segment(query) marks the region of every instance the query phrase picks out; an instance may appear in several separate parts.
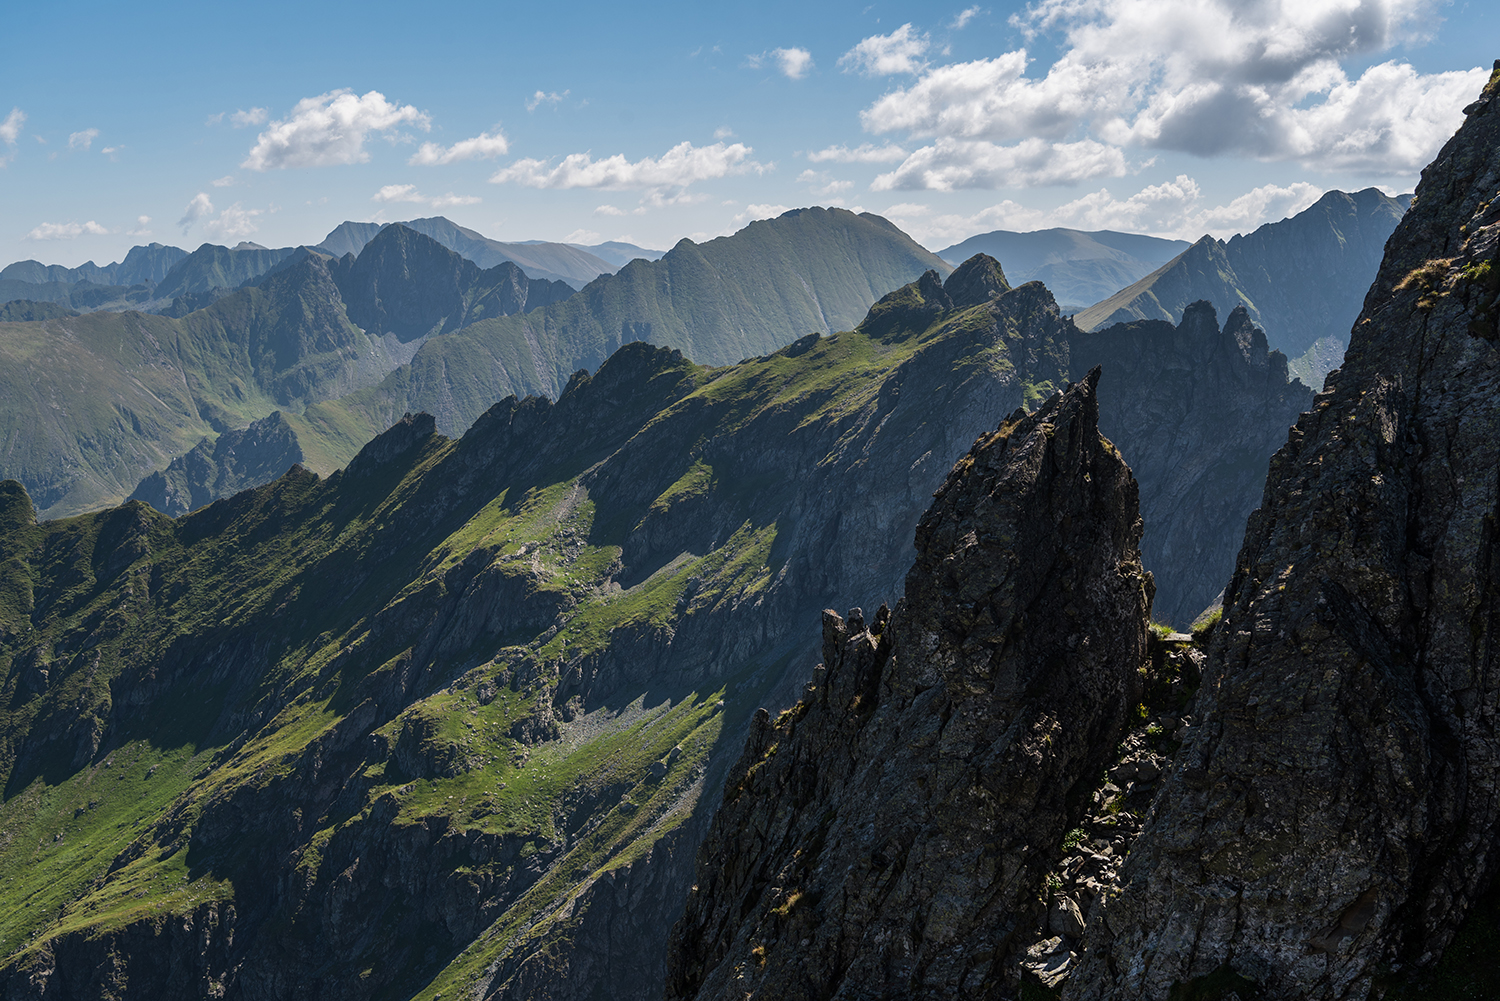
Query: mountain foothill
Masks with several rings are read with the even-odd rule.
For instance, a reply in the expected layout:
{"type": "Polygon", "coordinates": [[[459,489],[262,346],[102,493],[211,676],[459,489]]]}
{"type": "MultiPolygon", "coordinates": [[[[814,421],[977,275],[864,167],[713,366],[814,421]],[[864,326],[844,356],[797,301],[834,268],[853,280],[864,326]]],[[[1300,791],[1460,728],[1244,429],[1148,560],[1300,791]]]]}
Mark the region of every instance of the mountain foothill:
{"type": "Polygon", "coordinates": [[[1496,406],[1481,374],[1495,363],[1498,105],[1493,81],[1411,200],[1331,191],[1303,213],[1223,242],[1069,230],[984,234],[935,255],[875,214],[809,207],[660,254],[625,245],[501,244],[443,219],[343,224],[313,247],[140,248],[107,269],[11,265],[0,284],[36,290],[0,306],[0,864],[0,998],[60,1001],[104,996],[402,998],[1002,997],[1007,998],[1408,998],[1438,981],[1470,990],[1486,973],[1466,957],[1495,930],[1493,769],[1487,669],[1493,620],[1487,577],[1496,406]]]}

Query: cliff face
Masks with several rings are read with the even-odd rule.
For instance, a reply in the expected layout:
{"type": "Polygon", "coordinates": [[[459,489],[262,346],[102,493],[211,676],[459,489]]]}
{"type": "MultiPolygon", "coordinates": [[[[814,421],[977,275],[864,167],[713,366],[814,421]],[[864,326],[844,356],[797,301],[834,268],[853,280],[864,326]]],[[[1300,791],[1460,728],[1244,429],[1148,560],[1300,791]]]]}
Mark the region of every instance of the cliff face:
{"type": "Polygon", "coordinates": [[[1140,562],[1136,486],[1119,454],[1097,431],[1096,373],[1028,416],[1018,412],[976,443],[950,474],[915,532],[918,555],[895,613],[824,612],[823,660],[801,702],[773,721],[761,710],[739,762],[731,769],[721,808],[699,856],[698,878],[671,944],[667,996],[796,998],[922,996],[992,997],[1004,978],[1007,952],[1035,924],[1036,894],[1138,700],[1151,586],[1140,562]]]}
{"type": "Polygon", "coordinates": [[[1099,394],[1100,428],[1122,451],[1140,486],[1140,509],[1146,527],[1141,541],[1142,557],[1158,582],[1153,612],[1159,620],[1185,627],[1220,594],[1234,567],[1245,519],[1258,504],[1271,456],[1285,440],[1286,430],[1312,402],[1312,391],[1287,377],[1286,356],[1269,349],[1264,333],[1252,324],[1243,306],[1233,309],[1220,329],[1212,303],[1202,300],[1188,305],[1176,327],[1162,320],[1144,320],[1070,337],[1071,367],[1076,376],[1102,365],[1099,394]]]}
{"type": "Polygon", "coordinates": [[[154,473],[142,480],[128,500],[143,500],[157,510],[174,517],[202,507],[215,500],[272,481],[304,458],[295,432],[279,410],[245,428],[225,431],[212,443],[205,439],[183,456],[173,460],[165,470],[154,473]]]}
{"type": "Polygon", "coordinates": [[[1435,959],[1500,866],[1500,686],[1495,669],[1500,620],[1495,531],[1500,496],[1495,473],[1500,407],[1496,402],[1500,221],[1500,68],[1456,135],[1423,174],[1415,202],[1393,235],[1344,362],[1273,460],[1261,509],[1250,519],[1191,728],[1153,813],[1122,871],[1122,885],[1089,922],[1088,957],[1064,996],[1081,999],[1219,996],[1229,990],[1266,999],[1364,999],[1381,976],[1435,959]]]}

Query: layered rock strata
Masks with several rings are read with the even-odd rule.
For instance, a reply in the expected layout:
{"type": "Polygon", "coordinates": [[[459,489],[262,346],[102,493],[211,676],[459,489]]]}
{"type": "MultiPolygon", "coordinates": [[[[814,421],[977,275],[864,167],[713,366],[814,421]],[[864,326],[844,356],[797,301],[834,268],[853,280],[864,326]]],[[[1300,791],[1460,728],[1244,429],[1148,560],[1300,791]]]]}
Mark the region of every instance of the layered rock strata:
{"type": "Polygon", "coordinates": [[[763,710],[725,788],[724,802],[699,855],[698,878],[669,950],[668,998],[991,997],[1002,983],[1012,937],[1033,926],[1037,890],[1111,754],[1138,697],[1151,585],[1140,563],[1136,485],[1118,452],[1097,433],[1096,372],[1028,417],[1019,411],[981,439],[951,472],[916,530],[917,559],[895,613],[824,613],[823,657],[802,701],[773,721],[763,710]]]}
{"type": "Polygon", "coordinates": [[[1121,872],[1123,886],[1095,909],[1082,968],[1063,996],[1074,999],[1255,996],[1263,1001],[1361,999],[1375,992],[1382,977],[1434,961],[1496,872],[1500,813],[1500,688],[1496,670],[1500,593],[1495,524],[1500,505],[1495,463],[1500,434],[1496,255],[1500,245],[1500,73],[1498,69],[1460,130],[1424,172],[1415,202],[1395,232],[1359,319],[1346,360],[1273,460],[1262,507],[1250,520],[1188,736],[1145,829],[1121,872]]]}

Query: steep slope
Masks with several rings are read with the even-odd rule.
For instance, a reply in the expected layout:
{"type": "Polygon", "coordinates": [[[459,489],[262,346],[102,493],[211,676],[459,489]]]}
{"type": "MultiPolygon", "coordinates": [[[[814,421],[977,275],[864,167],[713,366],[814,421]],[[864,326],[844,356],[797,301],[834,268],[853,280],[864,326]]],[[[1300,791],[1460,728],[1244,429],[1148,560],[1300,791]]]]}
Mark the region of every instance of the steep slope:
{"type": "Polygon", "coordinates": [[[1500,67],[1460,129],[1423,173],[1414,203],[1392,237],[1341,367],[1273,460],[1261,508],[1249,522],[1190,730],[1144,831],[1122,870],[1123,885],[1090,920],[1086,962],[1063,996],[1071,998],[1254,997],[1269,999],[1363,999],[1435,961],[1500,869],[1500,743],[1495,654],[1499,620],[1493,546],[1500,495],[1494,468],[1500,421],[1495,392],[1500,281],[1500,67]]]}
{"type": "Polygon", "coordinates": [[[627,344],[592,376],[577,374],[556,401],[506,399],[455,442],[434,434],[431,418],[407,417],[327,480],[297,468],[275,483],[171,522],[141,504],[39,525],[17,485],[0,489],[0,556],[11,569],[0,597],[0,772],[4,778],[0,849],[0,994],[16,998],[95,997],[112,981],[153,997],[268,998],[293,983],[310,996],[658,997],[667,929],[692,879],[691,849],[706,818],[700,790],[719,787],[753,709],[769,699],[790,664],[800,677],[821,606],[859,594],[896,596],[915,523],[953,457],[1022,402],[1027,384],[1062,378],[1050,345],[1065,326],[1040,285],[1008,290],[994,263],[981,260],[941,284],[933,273],[883,299],[861,331],[799,342],[728,369],[701,369],[670,350],[627,344]]]}
{"type": "Polygon", "coordinates": [[[445,333],[487,318],[521,313],[568,298],[575,290],[564,282],[528,279],[520,267],[508,261],[483,271],[469,260],[399,223],[386,227],[355,257],[346,255],[332,271],[352,321],[371,334],[394,333],[402,342],[445,333]]]}
{"type": "Polygon", "coordinates": [[[697,880],[671,945],[667,998],[993,997],[1003,982],[1002,963],[1068,830],[1083,813],[1077,792],[1104,768],[1140,692],[1137,671],[1144,659],[1151,588],[1136,548],[1140,526],[1131,471],[1097,430],[1096,373],[1030,415],[1016,412],[954,467],[916,531],[917,561],[906,578],[906,597],[889,616],[824,612],[823,661],[801,701],[773,722],[761,709],[741,758],[731,771],[714,829],[700,851],[697,880]]]}
{"type": "Polygon", "coordinates": [[[1392,198],[1372,187],[1352,194],[1331,190],[1302,213],[1223,243],[1207,236],[1151,274],[1075,315],[1075,322],[1086,331],[1137,319],[1177,320],[1188,303],[1206,298],[1223,314],[1244,304],[1253,322],[1265,330],[1271,345],[1291,357],[1293,373],[1315,387],[1340,358],[1387,240],[1408,205],[1408,198],[1392,198]]]}
{"type": "Polygon", "coordinates": [[[1077,380],[1095,366],[1102,366],[1099,394],[1100,428],[1122,450],[1140,486],[1140,508],[1146,527],[1140,544],[1145,564],[1156,576],[1155,616],[1161,621],[1185,627],[1218,596],[1233,571],[1245,518],[1258,506],[1271,455],[1285,442],[1287,430],[1312,403],[1313,392],[1298,381],[1288,381],[1286,356],[1268,349],[1264,333],[1252,325],[1243,306],[1230,313],[1221,331],[1212,304],[1202,300],[1187,306],[1177,327],[1160,320],[1145,320],[1092,333],[1074,332],[1069,337],[1071,371],[1077,380]]]}
{"type": "MultiPolygon", "coordinates": [[[[242,427],[280,408],[294,424],[302,407],[374,384],[411,358],[426,337],[475,320],[548,303],[573,293],[564,283],[527,280],[513,264],[483,271],[430,239],[393,226],[364,259],[336,261],[302,248],[287,253],[205,246],[181,263],[161,288],[200,288],[177,297],[182,308],[151,316],[132,312],[49,318],[47,324],[0,321],[0,353],[9,363],[0,374],[6,406],[0,413],[0,474],[22,480],[43,512],[60,517],[130,496],[142,479],[190,451],[205,435],[242,427]],[[211,285],[266,268],[234,292],[211,285]]],[[[303,453],[326,471],[344,463],[372,434],[326,423],[296,427],[303,453]]],[[[257,483],[214,473],[210,480],[181,484],[191,497],[219,487],[230,492],[257,483]]],[[[279,475],[287,466],[251,467],[279,475]]],[[[195,461],[183,471],[209,469],[195,461]]]]}
{"type": "Polygon", "coordinates": [[[814,208],[790,211],[777,219],[754,222],[736,234],[698,245],[684,239],[658,262],[633,261],[614,275],[601,277],[570,299],[528,314],[475,323],[457,336],[430,341],[406,366],[376,387],[323,408],[308,417],[341,426],[383,427],[409,411],[433,412],[445,434],[463,430],[502,393],[556,395],[574,370],[596,366],[620,345],[637,339],[674,347],[701,364],[724,365],[773,350],[811,331],[830,332],[854,327],[877,298],[931,268],[946,273],[950,268],[882,218],[835,209],[814,208]]]}
{"type": "Polygon", "coordinates": [[[86,510],[128,495],[142,477],[186,452],[206,434],[244,425],[279,408],[294,407],[374,382],[412,354],[395,336],[371,338],[349,323],[326,264],[311,258],[255,287],[243,289],[180,319],[137,313],[97,313],[30,323],[0,323],[0,393],[8,403],[0,412],[0,471],[25,483],[42,510],[57,514],[86,510]]]}
{"type": "Polygon", "coordinates": [[[1022,233],[1001,230],[977,235],[937,253],[942,259],[955,263],[982,252],[999,260],[1009,276],[1016,282],[1042,280],[1052,291],[1064,313],[1077,312],[1135,282],[1185,251],[1189,245],[1184,241],[1108,231],[1086,232],[1061,228],[1022,233]]]}
{"type": "Polygon", "coordinates": [[[218,290],[236,289],[271,271],[276,265],[293,254],[297,248],[263,249],[234,249],[205,243],[177,263],[161,280],[154,291],[157,299],[169,300],[181,296],[218,290]]]}
{"type": "MultiPolygon", "coordinates": [[[[601,275],[614,273],[616,266],[582,248],[567,244],[532,241],[521,243],[507,243],[490,239],[475,231],[458,225],[442,216],[404,221],[399,224],[433,239],[484,269],[489,269],[507,262],[517,264],[529,278],[563,282],[576,290],[601,275]]],[[[345,222],[331,232],[319,247],[339,256],[349,253],[358,254],[387,224],[345,222]]]]}
{"type": "Polygon", "coordinates": [[[225,431],[212,441],[206,438],[184,455],[172,460],[165,470],[153,473],[141,481],[127,500],[141,500],[158,511],[174,517],[199,509],[219,498],[271,482],[305,458],[294,430],[280,411],[275,411],[243,429],[225,431]]]}

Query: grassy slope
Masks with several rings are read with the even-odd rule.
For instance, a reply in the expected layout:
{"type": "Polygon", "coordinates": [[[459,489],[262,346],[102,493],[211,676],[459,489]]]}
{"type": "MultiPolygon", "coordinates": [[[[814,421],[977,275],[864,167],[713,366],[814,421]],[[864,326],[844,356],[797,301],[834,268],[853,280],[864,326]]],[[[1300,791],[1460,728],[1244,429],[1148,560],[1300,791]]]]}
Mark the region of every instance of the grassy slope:
{"type": "MultiPolygon", "coordinates": [[[[577,380],[555,407],[536,402],[500,405],[459,442],[434,436],[389,464],[327,478],[298,473],[173,522],[140,505],[37,525],[14,483],[0,490],[0,558],[12,560],[0,601],[0,769],[7,797],[0,809],[0,948],[22,967],[60,935],[88,938],[227,898],[249,913],[271,862],[256,846],[280,838],[296,847],[300,876],[313,889],[335,883],[351,843],[434,827],[505,844],[499,861],[460,864],[442,878],[485,881],[503,904],[484,934],[421,953],[394,944],[437,934],[387,902],[390,938],[377,935],[349,959],[396,997],[485,983],[499,958],[565,939],[574,916],[563,904],[596,876],[636,858],[688,816],[702,790],[707,757],[724,735],[737,734],[781,665],[754,651],[701,677],[637,678],[599,692],[580,679],[666,632],[734,632],[781,578],[787,480],[712,458],[711,443],[767,439],[766,424],[822,438],[873,401],[888,377],[919,352],[967,342],[987,321],[974,309],[919,332],[883,328],[812,339],[727,369],[709,369],[640,346],[623,352],[592,379],[577,380]],[[422,627],[487,563],[545,611],[531,621],[471,633],[422,627]],[[366,732],[393,751],[345,776],[345,795],[320,799],[302,786],[351,734],[366,732]],[[705,520],[718,527],[672,559],[620,562],[635,540],[705,520]],[[313,809],[294,829],[245,830],[230,808],[248,797],[266,818],[313,809]],[[370,700],[399,689],[412,696],[386,719],[367,719],[370,700]],[[565,721],[556,731],[528,726],[557,710],[565,721]],[[425,685],[398,681],[417,667],[430,671],[425,685]]],[[[276,935],[294,944],[318,933],[311,909],[273,919],[276,935]]],[[[960,356],[957,367],[1007,365],[988,348],[960,356]]]]}
{"type": "Polygon", "coordinates": [[[809,209],[774,220],[755,222],[737,234],[697,245],[685,240],[657,262],[637,261],[586,286],[577,296],[538,311],[477,323],[457,335],[428,342],[412,361],[378,386],[321,406],[311,420],[378,431],[407,411],[425,410],[437,416],[440,428],[451,434],[467,427],[498,395],[557,394],[573,371],[595,367],[621,344],[638,339],[678,348],[697,361],[720,366],[773,350],[804,334],[852,328],[880,295],[931,268],[947,274],[949,267],[880,218],[839,210],[809,209]]]}
{"type": "MultiPolygon", "coordinates": [[[[370,362],[383,351],[350,324],[328,289],[309,282],[292,289],[294,269],[180,319],[117,313],[53,321],[50,326],[0,323],[0,395],[9,402],[0,418],[0,474],[23,480],[47,515],[62,516],[120,501],[141,479],[222,426],[242,426],[280,407],[287,410],[311,467],[325,473],[341,466],[367,441],[407,411],[428,410],[446,432],[458,433],[506,393],[557,395],[573,370],[595,367],[623,342],[639,339],[680,347],[691,357],[716,365],[772,350],[810,331],[851,328],[879,295],[930,267],[949,268],[882,219],[835,210],[810,209],[698,246],[685,241],[661,262],[639,262],[591,284],[580,296],[523,317],[491,318],[434,341],[377,387],[365,390],[395,366],[370,362]],[[356,390],[343,400],[302,408],[356,390]]],[[[215,264],[213,255],[180,262],[181,273],[215,264]]]]}

